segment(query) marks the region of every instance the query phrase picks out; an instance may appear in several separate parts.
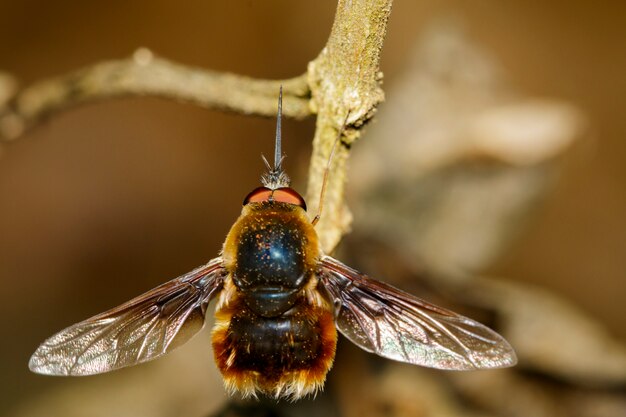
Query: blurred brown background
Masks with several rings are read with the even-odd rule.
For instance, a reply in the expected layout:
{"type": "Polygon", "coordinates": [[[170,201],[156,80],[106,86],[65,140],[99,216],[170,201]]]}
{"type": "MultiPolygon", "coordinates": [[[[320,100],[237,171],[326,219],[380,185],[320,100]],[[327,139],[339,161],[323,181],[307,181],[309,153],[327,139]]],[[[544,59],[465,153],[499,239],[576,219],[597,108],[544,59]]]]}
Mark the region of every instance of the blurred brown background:
{"type": "MultiPolygon", "coordinates": [[[[222,114],[162,100],[133,98],[89,105],[57,115],[16,142],[3,145],[0,160],[0,279],[3,284],[0,323],[4,335],[0,353],[0,413],[59,382],[28,373],[27,358],[43,339],[63,327],[126,300],[215,256],[230,225],[239,213],[242,198],[256,183],[263,167],[259,155],[271,153],[274,121],[222,114]]],[[[490,269],[492,273],[539,284],[567,297],[608,325],[614,334],[625,338],[626,248],[626,52],[626,3],[495,1],[396,1],[381,61],[387,86],[406,64],[407,51],[426,23],[442,15],[462,19],[470,37],[498,58],[512,84],[529,95],[563,98],[577,105],[589,119],[589,134],[569,155],[554,189],[520,240],[490,269]]],[[[1,0],[0,5],[0,69],[15,75],[24,84],[106,59],[129,56],[137,47],[146,46],[161,56],[186,64],[268,78],[282,78],[301,74],[326,42],[334,14],[334,2],[168,1],[51,2],[1,0]]],[[[285,121],[287,168],[301,190],[304,183],[314,121],[285,121]]]]}

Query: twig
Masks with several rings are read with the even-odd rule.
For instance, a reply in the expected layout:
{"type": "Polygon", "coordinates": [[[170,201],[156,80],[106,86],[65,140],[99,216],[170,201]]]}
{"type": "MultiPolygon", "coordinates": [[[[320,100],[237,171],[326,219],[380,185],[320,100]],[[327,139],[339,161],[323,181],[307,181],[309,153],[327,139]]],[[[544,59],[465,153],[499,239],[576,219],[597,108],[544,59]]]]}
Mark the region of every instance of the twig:
{"type": "Polygon", "coordinates": [[[275,103],[279,85],[284,85],[285,115],[296,118],[303,118],[311,114],[308,102],[309,91],[305,76],[284,80],[265,80],[185,66],[155,56],[147,49],[141,48],[130,58],[99,63],[63,76],[38,82],[18,92],[3,110],[0,105],[0,139],[15,139],[48,116],[70,107],[88,102],[123,96],[156,96],[196,104],[202,107],[254,115],[275,116],[275,103]]]}
{"type": "Polygon", "coordinates": [[[15,93],[8,102],[0,102],[0,141],[18,138],[31,127],[54,114],[69,107],[93,101],[124,96],[155,96],[193,103],[203,107],[252,115],[275,116],[276,93],[282,83],[284,91],[284,116],[301,118],[318,113],[310,167],[307,195],[311,212],[318,212],[320,192],[333,143],[341,131],[341,144],[334,156],[328,175],[324,215],[316,226],[325,252],[332,251],[348,228],[352,217],[344,202],[344,193],[349,146],[360,136],[362,127],[374,115],[377,105],[384,99],[380,84],[383,76],[379,69],[380,53],[393,0],[339,0],[335,19],[328,42],[318,57],[310,63],[306,74],[288,80],[264,80],[185,66],[155,57],[148,49],[140,48],[131,58],[99,63],[60,77],[42,81],[15,93]]]}

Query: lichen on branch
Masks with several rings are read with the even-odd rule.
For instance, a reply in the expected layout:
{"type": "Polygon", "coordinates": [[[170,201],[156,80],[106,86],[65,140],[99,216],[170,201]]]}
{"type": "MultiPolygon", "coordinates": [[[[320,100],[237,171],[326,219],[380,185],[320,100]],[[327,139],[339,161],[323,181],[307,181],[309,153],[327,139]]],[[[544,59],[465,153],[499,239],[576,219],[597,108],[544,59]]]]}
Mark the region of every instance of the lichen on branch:
{"type": "Polygon", "coordinates": [[[379,68],[380,56],[388,19],[391,9],[392,0],[366,0],[354,1],[340,0],[329,40],[320,54],[308,67],[308,82],[312,95],[312,106],[317,115],[316,131],[313,141],[313,152],[310,165],[307,197],[313,214],[317,210],[324,172],[337,135],[342,132],[341,145],[335,152],[328,181],[324,205],[324,214],[317,226],[323,249],[328,252],[332,251],[349,228],[351,216],[344,200],[347,163],[350,146],[360,136],[362,128],[373,116],[379,103],[385,98],[381,87],[382,75],[379,68]]]}

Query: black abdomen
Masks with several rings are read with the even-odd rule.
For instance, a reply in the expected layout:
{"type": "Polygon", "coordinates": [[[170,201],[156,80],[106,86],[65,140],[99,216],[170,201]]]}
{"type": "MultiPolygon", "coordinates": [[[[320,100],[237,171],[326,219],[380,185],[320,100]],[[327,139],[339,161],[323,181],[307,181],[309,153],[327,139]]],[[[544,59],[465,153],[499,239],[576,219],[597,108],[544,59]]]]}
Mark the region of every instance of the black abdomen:
{"type": "Polygon", "coordinates": [[[227,388],[240,390],[246,395],[253,395],[259,391],[276,397],[292,395],[296,398],[314,392],[322,386],[327,372],[331,367],[334,356],[337,337],[333,314],[329,306],[308,304],[306,298],[299,298],[294,307],[280,316],[274,317],[262,317],[255,314],[238,299],[216,310],[216,322],[212,335],[213,348],[216,362],[224,377],[227,388]]]}
{"type": "Polygon", "coordinates": [[[304,253],[306,246],[306,238],[298,223],[286,221],[284,217],[276,217],[269,213],[265,216],[261,216],[242,230],[237,247],[236,265],[232,275],[234,284],[240,289],[244,300],[250,309],[257,314],[266,317],[273,317],[279,315],[292,307],[297,298],[299,290],[303,287],[310,275],[306,270],[304,253]]]}
{"type": "Polygon", "coordinates": [[[322,346],[320,325],[315,318],[306,317],[298,305],[285,314],[278,317],[263,318],[244,312],[236,315],[231,319],[229,329],[229,342],[236,351],[232,367],[237,369],[262,372],[267,379],[276,379],[286,372],[291,372],[309,368],[318,360],[322,346]]]}

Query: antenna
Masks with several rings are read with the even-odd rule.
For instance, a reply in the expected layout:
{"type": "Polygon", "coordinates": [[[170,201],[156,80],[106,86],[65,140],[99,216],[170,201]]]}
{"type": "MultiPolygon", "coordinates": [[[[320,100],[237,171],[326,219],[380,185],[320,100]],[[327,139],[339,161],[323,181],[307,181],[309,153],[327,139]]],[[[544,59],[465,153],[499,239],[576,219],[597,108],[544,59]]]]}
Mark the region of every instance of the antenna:
{"type": "Polygon", "coordinates": [[[282,84],[280,87],[278,102],[278,108],[276,128],[275,148],[274,163],[274,171],[281,171],[282,154],[281,153],[281,129],[282,107],[282,84]]]}

